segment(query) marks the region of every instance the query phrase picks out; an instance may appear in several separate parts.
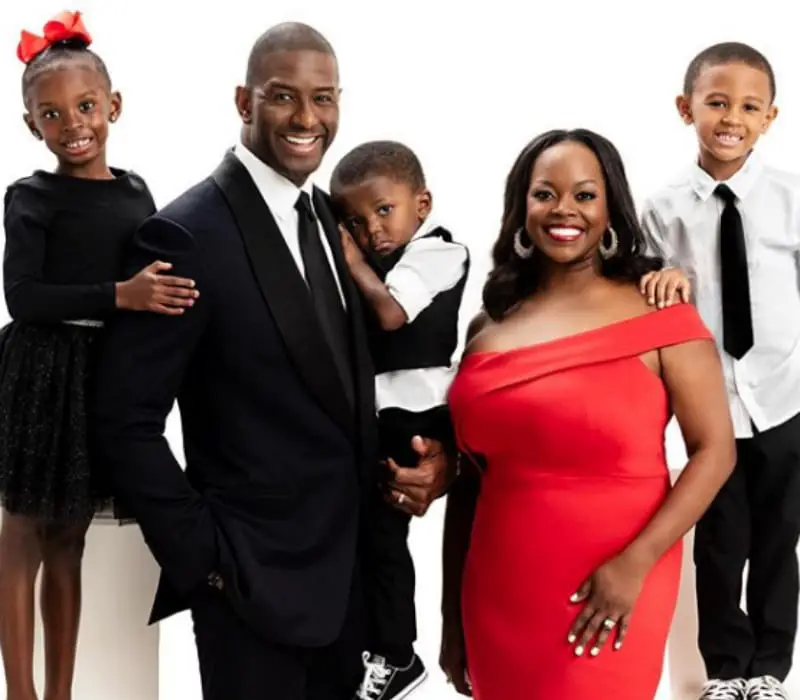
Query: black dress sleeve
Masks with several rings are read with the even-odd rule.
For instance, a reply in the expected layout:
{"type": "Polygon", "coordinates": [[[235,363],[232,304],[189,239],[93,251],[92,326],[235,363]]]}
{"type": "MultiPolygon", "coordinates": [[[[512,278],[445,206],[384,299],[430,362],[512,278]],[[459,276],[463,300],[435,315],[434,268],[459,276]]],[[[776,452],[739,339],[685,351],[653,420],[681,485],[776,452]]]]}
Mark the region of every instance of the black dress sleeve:
{"type": "Polygon", "coordinates": [[[47,237],[46,208],[24,190],[11,187],[6,193],[4,200],[4,224],[6,239],[3,265],[4,287],[7,307],[10,315],[15,320],[31,322],[53,322],[66,320],[89,319],[106,314],[116,308],[115,282],[107,282],[96,284],[49,284],[42,279],[46,253],[47,237]]]}

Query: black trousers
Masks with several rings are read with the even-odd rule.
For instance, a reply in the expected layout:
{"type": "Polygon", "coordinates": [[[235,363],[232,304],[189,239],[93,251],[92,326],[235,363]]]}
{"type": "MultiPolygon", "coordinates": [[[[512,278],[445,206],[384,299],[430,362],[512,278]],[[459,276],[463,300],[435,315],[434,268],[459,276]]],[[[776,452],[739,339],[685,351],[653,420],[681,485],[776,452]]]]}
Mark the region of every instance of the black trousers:
{"type": "Polygon", "coordinates": [[[316,649],[283,646],[267,640],[234,613],[223,593],[212,589],[199,595],[192,609],[203,696],[203,700],[353,700],[363,676],[361,654],[365,644],[365,621],[361,580],[355,576],[349,609],[339,638],[331,645],[316,649]]]}
{"type": "MultiPolygon", "coordinates": [[[[366,537],[365,569],[365,595],[369,624],[369,651],[385,656],[394,665],[405,665],[411,658],[417,635],[415,597],[415,571],[408,545],[410,517],[384,501],[381,490],[377,490],[372,502],[366,537]]],[[[400,467],[416,467],[419,457],[410,446],[414,435],[440,440],[447,446],[452,442],[449,413],[444,405],[424,412],[414,413],[395,408],[385,409],[378,415],[381,452],[384,458],[392,458],[400,467]]]]}
{"type": "Polygon", "coordinates": [[[729,679],[771,675],[783,681],[790,671],[797,626],[798,600],[798,564],[796,552],[800,530],[800,419],[800,414],[781,425],[750,438],[737,441],[737,463],[731,476],[697,526],[694,550],[699,624],[699,646],[710,678],[729,679]],[[740,608],[745,562],[749,564],[746,588],[746,612],[740,608]]]}

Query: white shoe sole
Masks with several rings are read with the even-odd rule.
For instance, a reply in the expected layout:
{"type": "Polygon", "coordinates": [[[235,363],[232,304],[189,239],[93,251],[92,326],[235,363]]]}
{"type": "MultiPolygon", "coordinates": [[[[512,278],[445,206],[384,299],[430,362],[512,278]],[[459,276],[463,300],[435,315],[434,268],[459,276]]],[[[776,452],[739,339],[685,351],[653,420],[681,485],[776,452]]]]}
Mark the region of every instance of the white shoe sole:
{"type": "Polygon", "coordinates": [[[403,700],[411,695],[414,691],[418,689],[427,678],[429,673],[425,670],[413,683],[407,686],[401,694],[395,696],[394,700],[403,700]]]}

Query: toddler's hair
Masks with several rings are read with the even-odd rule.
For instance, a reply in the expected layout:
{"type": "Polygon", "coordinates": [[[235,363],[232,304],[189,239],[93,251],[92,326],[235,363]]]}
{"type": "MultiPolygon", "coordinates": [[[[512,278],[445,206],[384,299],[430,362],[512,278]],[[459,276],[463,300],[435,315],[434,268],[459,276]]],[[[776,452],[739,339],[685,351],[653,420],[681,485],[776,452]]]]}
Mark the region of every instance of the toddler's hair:
{"type": "Polygon", "coordinates": [[[396,182],[407,184],[415,191],[425,188],[425,177],[420,161],[411,149],[397,141],[381,140],[363,143],[350,151],[339,162],[332,173],[331,184],[331,194],[339,192],[346,187],[360,184],[371,177],[384,176],[396,182]]]}

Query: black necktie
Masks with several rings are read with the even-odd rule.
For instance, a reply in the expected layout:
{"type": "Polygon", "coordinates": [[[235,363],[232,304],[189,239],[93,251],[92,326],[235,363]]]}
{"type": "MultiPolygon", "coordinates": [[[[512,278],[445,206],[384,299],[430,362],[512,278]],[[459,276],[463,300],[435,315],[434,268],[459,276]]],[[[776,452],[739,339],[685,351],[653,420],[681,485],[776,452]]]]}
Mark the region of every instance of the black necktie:
{"type": "Polygon", "coordinates": [[[352,389],[352,375],[350,364],[348,321],[331,265],[322,244],[320,229],[308,194],[302,191],[295,205],[298,213],[298,232],[300,249],[305,269],[305,274],[314,306],[324,333],[346,385],[348,395],[352,389]]]}
{"type": "Polygon", "coordinates": [[[715,190],[715,195],[724,201],[724,206],[720,222],[721,275],[723,322],[723,345],[725,350],[736,359],[743,357],[754,343],[753,332],[746,245],[741,216],[736,206],[734,193],[725,185],[719,185],[715,190]]]}

